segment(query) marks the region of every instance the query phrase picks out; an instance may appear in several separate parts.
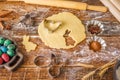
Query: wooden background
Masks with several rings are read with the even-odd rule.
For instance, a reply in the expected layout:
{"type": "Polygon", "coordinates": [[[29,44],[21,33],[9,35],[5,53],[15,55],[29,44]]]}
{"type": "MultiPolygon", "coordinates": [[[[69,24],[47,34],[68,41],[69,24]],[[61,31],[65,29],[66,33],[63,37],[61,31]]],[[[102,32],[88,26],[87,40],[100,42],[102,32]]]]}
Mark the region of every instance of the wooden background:
{"type": "MultiPolygon", "coordinates": [[[[64,67],[64,70],[62,74],[57,78],[53,79],[48,75],[47,68],[39,68],[35,66],[34,62],[33,62],[35,57],[39,55],[47,55],[48,57],[50,56],[46,54],[50,54],[53,53],[61,55],[61,58],[65,60],[68,58],[71,60],[70,64],[82,62],[83,63],[92,64],[97,67],[96,68],[103,65],[113,59],[114,57],[119,55],[120,51],[119,52],[120,46],[120,26],[119,22],[115,19],[109,11],[105,13],[92,11],[82,11],[70,9],[60,8],[44,6],[33,5],[29,5],[25,4],[22,2],[0,2],[0,10],[6,9],[7,10],[12,10],[15,12],[9,16],[7,17],[15,17],[15,18],[12,22],[11,20],[12,29],[10,30],[5,30],[0,33],[0,34],[5,36],[9,38],[10,37],[11,38],[17,43],[19,51],[24,55],[24,60],[22,65],[18,67],[16,71],[12,72],[8,72],[6,69],[2,68],[0,70],[0,80],[81,80],[82,77],[86,74],[95,69],[88,69],[80,67],[64,67]],[[74,48],[67,50],[59,49],[61,50],[53,49],[52,49],[44,45],[40,39],[39,39],[37,31],[37,26],[27,27],[26,26],[24,27],[22,26],[20,27],[17,25],[19,21],[18,21],[21,15],[22,16],[28,12],[35,12],[33,11],[37,12],[38,10],[39,14],[39,18],[37,23],[40,23],[43,19],[47,18],[47,17],[60,12],[66,11],[70,12],[74,14],[80,19],[81,19],[84,25],[86,25],[86,22],[93,19],[101,21],[104,25],[105,26],[105,30],[102,34],[98,35],[103,38],[106,42],[107,46],[106,50],[101,51],[103,52],[94,53],[94,52],[89,50],[85,40],[74,48]],[[22,36],[24,35],[28,35],[30,36],[30,40],[38,45],[36,50],[29,53],[26,52],[24,47],[21,42],[22,42],[22,36]]],[[[102,80],[113,80],[113,69],[110,69],[104,76],[102,80]]],[[[87,4],[96,5],[102,5],[100,1],[98,0],[80,0],[78,1],[89,3],[87,4]]],[[[92,80],[99,80],[99,78],[94,77],[96,78],[92,80]]],[[[88,33],[87,36],[88,39],[90,37],[88,33]]]]}

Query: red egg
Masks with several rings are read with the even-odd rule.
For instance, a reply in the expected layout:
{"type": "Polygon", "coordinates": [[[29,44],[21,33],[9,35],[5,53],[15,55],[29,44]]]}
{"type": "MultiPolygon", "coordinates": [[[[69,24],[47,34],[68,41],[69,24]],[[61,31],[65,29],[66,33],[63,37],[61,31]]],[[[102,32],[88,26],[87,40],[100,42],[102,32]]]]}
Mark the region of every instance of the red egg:
{"type": "Polygon", "coordinates": [[[0,60],[0,65],[3,63],[3,59],[1,57],[0,60]]]}
{"type": "Polygon", "coordinates": [[[3,53],[1,57],[2,57],[2,58],[5,62],[9,62],[10,58],[6,53],[3,53]]]}

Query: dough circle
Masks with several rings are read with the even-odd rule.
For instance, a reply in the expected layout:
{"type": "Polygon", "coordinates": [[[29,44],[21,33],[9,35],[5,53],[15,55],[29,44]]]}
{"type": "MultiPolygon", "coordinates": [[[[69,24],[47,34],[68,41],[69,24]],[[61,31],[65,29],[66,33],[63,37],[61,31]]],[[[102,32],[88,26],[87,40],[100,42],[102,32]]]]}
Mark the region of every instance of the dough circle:
{"type": "Polygon", "coordinates": [[[76,16],[69,12],[61,12],[63,13],[55,14],[47,18],[47,20],[60,21],[62,22],[62,25],[58,28],[60,29],[58,29],[54,32],[49,31],[44,25],[44,20],[41,22],[38,28],[38,33],[40,38],[45,44],[46,45],[52,48],[61,49],[67,49],[75,47],[75,46],[86,38],[85,29],[84,25],[80,22],[82,21],[76,17],[76,16]],[[62,36],[64,35],[66,30],[69,30],[70,32],[69,36],[75,41],[74,45],[71,45],[67,46],[66,43],[65,38],[62,36]]]}

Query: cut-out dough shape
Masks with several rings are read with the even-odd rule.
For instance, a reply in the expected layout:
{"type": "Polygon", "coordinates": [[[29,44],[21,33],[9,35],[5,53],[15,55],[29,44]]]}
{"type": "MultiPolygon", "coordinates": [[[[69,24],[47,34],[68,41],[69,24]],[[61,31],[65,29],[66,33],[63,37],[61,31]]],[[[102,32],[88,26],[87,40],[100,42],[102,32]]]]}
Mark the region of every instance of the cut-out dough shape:
{"type": "Polygon", "coordinates": [[[72,45],[74,45],[75,41],[69,36],[70,32],[69,30],[66,30],[64,35],[62,36],[65,38],[66,44],[67,46],[72,45]]]}
{"type": "MultiPolygon", "coordinates": [[[[52,33],[51,32],[46,26],[45,28],[44,21],[44,20],[41,22],[38,28],[38,31],[40,39],[46,44],[44,45],[50,46],[48,47],[60,49],[62,48],[63,49],[67,49],[75,47],[75,46],[86,38],[85,29],[84,25],[82,24],[80,19],[79,19],[74,15],[72,13],[66,12],[61,12],[63,13],[56,14],[47,18],[47,20],[57,21],[61,21],[62,23],[63,24],[58,26],[60,27],[52,33]],[[69,30],[70,31],[69,36],[70,37],[75,41],[74,45],[71,45],[67,46],[66,43],[64,36],[64,35],[66,31],[67,30],[69,30]]],[[[53,26],[48,26],[51,27],[53,26]]]]}
{"type": "Polygon", "coordinates": [[[23,38],[23,42],[22,43],[25,47],[26,51],[29,52],[32,50],[35,50],[37,46],[37,45],[32,42],[29,41],[29,36],[24,35],[23,38]]]}

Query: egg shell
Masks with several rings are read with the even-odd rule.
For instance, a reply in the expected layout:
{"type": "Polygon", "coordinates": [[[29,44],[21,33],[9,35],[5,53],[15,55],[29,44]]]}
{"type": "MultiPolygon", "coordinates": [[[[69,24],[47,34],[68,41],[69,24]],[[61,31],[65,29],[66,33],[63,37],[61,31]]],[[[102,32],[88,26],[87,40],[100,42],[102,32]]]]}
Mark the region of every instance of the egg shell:
{"type": "Polygon", "coordinates": [[[6,48],[8,47],[2,46],[0,48],[3,53],[6,53],[8,49],[6,48]]]}
{"type": "Polygon", "coordinates": [[[15,54],[14,50],[8,50],[7,53],[10,57],[13,57],[15,54]]]}
{"type": "Polygon", "coordinates": [[[0,57],[2,55],[2,51],[0,49],[0,57]]]}
{"type": "Polygon", "coordinates": [[[17,47],[13,44],[10,44],[6,47],[10,50],[13,50],[17,47]]]}
{"type": "Polygon", "coordinates": [[[5,40],[5,38],[1,37],[0,38],[0,44],[3,45],[5,40]]]}
{"type": "Polygon", "coordinates": [[[12,41],[8,39],[6,41],[5,39],[4,46],[7,46],[12,43],[12,41]]]}
{"type": "Polygon", "coordinates": [[[9,62],[10,58],[6,53],[3,53],[1,57],[2,57],[2,58],[5,62],[9,62]]]}
{"type": "Polygon", "coordinates": [[[0,65],[3,64],[3,60],[0,56],[0,65]]]}

